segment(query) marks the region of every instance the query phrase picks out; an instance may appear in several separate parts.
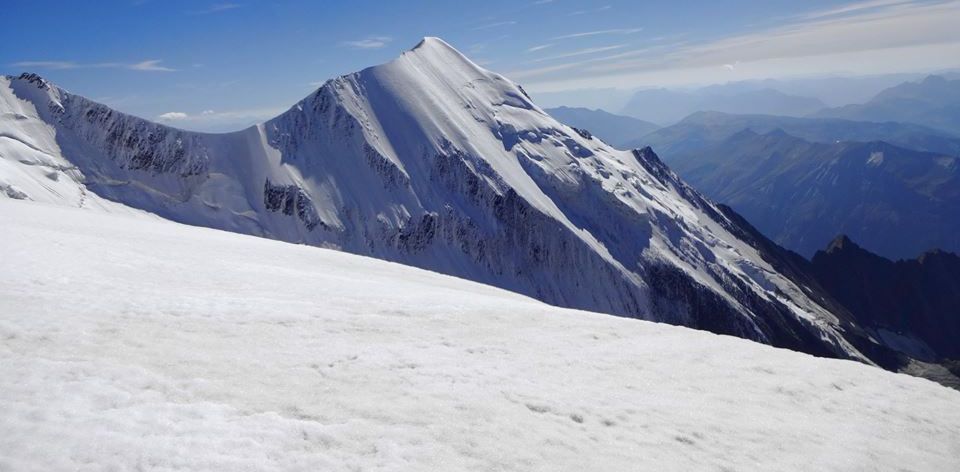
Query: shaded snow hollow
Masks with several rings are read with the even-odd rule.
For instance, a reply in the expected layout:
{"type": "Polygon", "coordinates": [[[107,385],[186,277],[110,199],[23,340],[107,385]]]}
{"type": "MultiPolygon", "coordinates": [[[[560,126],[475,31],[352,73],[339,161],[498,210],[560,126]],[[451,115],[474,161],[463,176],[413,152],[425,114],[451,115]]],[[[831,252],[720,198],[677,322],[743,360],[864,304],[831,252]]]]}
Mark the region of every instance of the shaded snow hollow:
{"type": "Polygon", "coordinates": [[[0,199],[0,470],[925,470],[960,470],[960,393],[926,381],[848,361],[821,359],[738,339],[682,328],[552,307],[519,295],[440,274],[354,255],[139,217],[0,199]]]}

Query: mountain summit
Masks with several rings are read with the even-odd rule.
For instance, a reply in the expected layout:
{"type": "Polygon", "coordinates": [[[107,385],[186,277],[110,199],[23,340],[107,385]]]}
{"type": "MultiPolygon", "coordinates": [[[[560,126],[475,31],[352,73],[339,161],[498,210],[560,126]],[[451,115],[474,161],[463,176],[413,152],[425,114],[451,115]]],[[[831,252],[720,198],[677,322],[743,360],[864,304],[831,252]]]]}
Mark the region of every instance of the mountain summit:
{"type": "Polygon", "coordinates": [[[582,130],[562,125],[534,104],[521,87],[498,74],[482,69],[439,38],[426,38],[394,61],[330,80],[280,116],[244,130],[225,134],[193,133],[141,120],[65,91],[31,75],[0,78],[0,191],[8,197],[119,211],[143,210],[180,222],[342,250],[408,264],[505,288],[557,305],[685,325],[822,355],[863,360],[875,347],[795,265],[789,254],[767,241],[729,209],[718,207],[680,180],[650,149],[619,151],[582,130]]]}

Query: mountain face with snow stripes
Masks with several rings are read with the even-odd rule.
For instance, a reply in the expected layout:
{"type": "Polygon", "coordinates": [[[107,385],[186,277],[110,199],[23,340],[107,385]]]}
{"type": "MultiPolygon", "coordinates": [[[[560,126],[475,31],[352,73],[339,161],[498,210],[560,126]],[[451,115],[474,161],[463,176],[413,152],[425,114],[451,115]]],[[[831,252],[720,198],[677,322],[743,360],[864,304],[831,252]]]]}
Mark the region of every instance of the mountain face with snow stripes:
{"type": "Polygon", "coordinates": [[[341,250],[433,270],[519,292],[556,305],[689,326],[827,356],[868,361],[862,334],[816,285],[785,269],[791,262],[737,216],[711,202],[683,182],[648,149],[620,152],[584,131],[562,125],[536,106],[519,86],[497,74],[482,69],[440,39],[428,38],[392,62],[333,79],[278,117],[235,133],[209,134],[179,130],[130,116],[63,90],[32,74],[0,79],[0,196],[115,211],[146,211],[179,222],[341,250]]]}

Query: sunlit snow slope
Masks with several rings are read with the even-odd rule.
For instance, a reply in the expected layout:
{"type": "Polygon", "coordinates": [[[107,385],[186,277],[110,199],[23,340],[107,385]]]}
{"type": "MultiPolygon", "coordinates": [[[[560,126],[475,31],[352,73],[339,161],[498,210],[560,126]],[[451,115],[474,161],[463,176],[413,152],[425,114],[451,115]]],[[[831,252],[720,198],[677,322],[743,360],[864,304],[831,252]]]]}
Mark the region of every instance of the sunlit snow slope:
{"type": "Polygon", "coordinates": [[[438,38],[427,38],[392,62],[333,79],[279,117],[245,130],[223,135],[182,131],[129,116],[63,90],[32,74],[0,78],[0,196],[106,209],[115,202],[181,222],[347,251],[416,266],[508,289],[556,305],[691,326],[826,356],[863,359],[877,349],[813,283],[783,271],[790,262],[761,249],[744,224],[683,183],[651,150],[618,151],[585,132],[562,125],[532,103],[521,88],[504,77],[481,68],[438,38]]]}
{"type": "Polygon", "coordinates": [[[847,361],[829,360],[690,329],[551,307],[523,296],[460,279],[361,256],[167,222],[35,203],[0,200],[0,470],[483,470],[785,470],[886,470],[943,471],[960,469],[960,393],[927,381],[847,361]]]}

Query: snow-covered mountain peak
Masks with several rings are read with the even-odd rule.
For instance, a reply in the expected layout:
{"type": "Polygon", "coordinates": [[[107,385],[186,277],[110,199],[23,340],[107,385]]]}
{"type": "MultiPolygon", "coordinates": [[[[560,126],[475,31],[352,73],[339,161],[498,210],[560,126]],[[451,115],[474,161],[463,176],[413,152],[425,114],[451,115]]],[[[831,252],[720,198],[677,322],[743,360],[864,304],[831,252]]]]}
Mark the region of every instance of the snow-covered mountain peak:
{"type": "Polygon", "coordinates": [[[416,88],[428,88],[435,92],[440,92],[448,98],[459,101],[465,106],[486,104],[493,107],[507,105],[525,109],[532,109],[536,107],[519,86],[500,75],[482,68],[442,39],[434,37],[426,37],[412,49],[405,52],[395,60],[360,72],[383,78],[390,77],[390,82],[400,82],[404,85],[416,88]],[[482,103],[468,103],[470,99],[483,99],[482,103]]]}
{"type": "Polygon", "coordinates": [[[13,91],[24,98],[37,104],[43,104],[47,106],[52,102],[56,107],[60,107],[60,99],[64,91],[49,81],[38,74],[30,72],[25,72],[17,76],[3,76],[4,80],[13,91]]]}
{"type": "Polygon", "coordinates": [[[441,50],[450,51],[459,54],[459,52],[448,43],[439,37],[427,36],[421,39],[415,46],[407,51],[426,50],[441,50]]]}
{"type": "Polygon", "coordinates": [[[39,88],[46,90],[50,88],[50,82],[45,79],[38,74],[29,72],[25,72],[17,76],[6,76],[9,80],[24,81],[32,84],[39,88]]]}
{"type": "MultiPolygon", "coordinates": [[[[797,281],[777,269],[784,263],[762,249],[761,237],[685,184],[649,150],[617,151],[585,131],[564,126],[535,105],[519,85],[477,65],[441,39],[427,38],[390,62],[332,79],[278,117],[246,130],[218,135],[185,132],[139,119],[55,88],[62,112],[25,111],[23,115],[46,128],[53,146],[43,148],[52,165],[76,171],[56,193],[46,192],[45,175],[3,155],[0,179],[21,198],[55,200],[66,194],[78,195],[63,202],[80,207],[101,198],[146,210],[177,221],[342,250],[387,259],[491,284],[559,305],[693,326],[825,355],[863,358],[842,333],[842,314],[834,313],[806,281],[797,281]]],[[[0,87],[11,108],[44,108],[42,100],[16,86],[0,87]]]]}
{"type": "Polygon", "coordinates": [[[404,52],[400,57],[411,56],[417,56],[421,61],[430,62],[437,66],[441,66],[446,65],[450,71],[457,69],[463,70],[465,68],[488,73],[455,48],[441,38],[426,36],[412,48],[404,52]]]}

